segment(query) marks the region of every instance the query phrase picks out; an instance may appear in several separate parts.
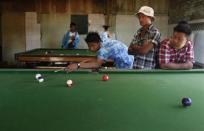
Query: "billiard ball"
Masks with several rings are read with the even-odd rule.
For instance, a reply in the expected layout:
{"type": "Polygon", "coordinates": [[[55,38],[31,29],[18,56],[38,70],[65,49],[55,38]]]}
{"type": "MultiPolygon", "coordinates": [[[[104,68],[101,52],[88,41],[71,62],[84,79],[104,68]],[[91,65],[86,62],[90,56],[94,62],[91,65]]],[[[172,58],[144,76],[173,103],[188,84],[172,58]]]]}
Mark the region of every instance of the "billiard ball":
{"type": "Polygon", "coordinates": [[[109,76],[106,74],[105,73],[102,77],[103,82],[104,81],[108,81],[109,80],[109,76]]]}
{"type": "Polygon", "coordinates": [[[44,78],[43,77],[39,77],[38,79],[39,83],[44,82],[44,78]]]}
{"type": "Polygon", "coordinates": [[[79,55],[79,53],[76,53],[76,55],[79,55]]]}
{"type": "Polygon", "coordinates": [[[67,80],[67,82],[66,82],[68,87],[71,87],[73,85],[73,81],[71,80],[67,80]]]}
{"type": "Polygon", "coordinates": [[[47,55],[51,53],[51,51],[45,51],[46,56],[47,55]]]}
{"type": "Polygon", "coordinates": [[[39,83],[44,82],[44,79],[42,75],[40,74],[36,74],[35,78],[36,78],[37,81],[38,79],[38,82],[41,82],[39,83]]]}
{"type": "Polygon", "coordinates": [[[185,107],[191,106],[192,102],[193,101],[189,98],[186,97],[182,99],[182,105],[185,107]]]}
{"type": "Polygon", "coordinates": [[[38,81],[39,77],[43,77],[42,76],[41,74],[36,74],[35,77],[38,81]]]}

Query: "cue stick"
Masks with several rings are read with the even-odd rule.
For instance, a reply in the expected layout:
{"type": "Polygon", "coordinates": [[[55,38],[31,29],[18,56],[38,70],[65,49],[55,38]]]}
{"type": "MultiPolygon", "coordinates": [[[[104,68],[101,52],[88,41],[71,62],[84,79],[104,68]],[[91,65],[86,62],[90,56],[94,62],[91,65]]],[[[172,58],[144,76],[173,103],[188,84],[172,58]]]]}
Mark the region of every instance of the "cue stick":
{"type": "Polygon", "coordinates": [[[65,71],[67,71],[67,67],[63,67],[61,68],[54,71],[54,72],[65,71]]]}

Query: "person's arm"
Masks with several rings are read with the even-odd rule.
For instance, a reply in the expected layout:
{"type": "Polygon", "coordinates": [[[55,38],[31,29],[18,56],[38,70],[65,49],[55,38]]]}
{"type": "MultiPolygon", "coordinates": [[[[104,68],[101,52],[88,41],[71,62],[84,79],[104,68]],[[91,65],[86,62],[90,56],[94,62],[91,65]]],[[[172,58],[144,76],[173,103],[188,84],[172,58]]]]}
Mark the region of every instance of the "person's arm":
{"type": "Polygon", "coordinates": [[[69,71],[73,71],[79,69],[77,68],[88,69],[94,69],[102,67],[101,66],[104,62],[104,60],[100,59],[95,60],[97,61],[92,61],[86,62],[88,61],[83,61],[79,63],[76,63],[68,65],[68,67],[67,67],[69,71]],[[77,66],[80,65],[80,67],[77,66]]]}
{"type": "Polygon", "coordinates": [[[74,49],[78,49],[77,48],[80,40],[78,32],[74,40],[74,49]]]}
{"type": "Polygon", "coordinates": [[[134,36],[128,48],[128,54],[132,55],[136,54],[134,50],[134,46],[136,45],[137,41],[137,35],[139,34],[136,34],[138,33],[134,34],[134,36]]]}
{"type": "Polygon", "coordinates": [[[160,64],[160,68],[163,69],[170,69],[174,70],[175,68],[175,70],[182,69],[180,70],[184,69],[182,70],[192,69],[193,67],[193,63],[189,61],[185,63],[169,63],[165,64],[164,62],[164,64],[160,64]]]}
{"type": "Polygon", "coordinates": [[[61,48],[66,48],[66,34],[63,36],[61,48]]]}
{"type": "Polygon", "coordinates": [[[128,49],[128,53],[131,54],[138,54],[143,55],[147,54],[150,50],[154,48],[155,45],[156,47],[159,43],[161,34],[160,36],[160,33],[157,31],[155,31],[153,37],[148,40],[144,41],[144,44],[140,46],[141,45],[133,44],[132,44],[135,40],[136,42],[136,35],[135,38],[134,37],[133,42],[131,44],[128,49]]]}
{"type": "Polygon", "coordinates": [[[136,44],[132,44],[132,42],[128,48],[128,54],[132,55],[136,54],[136,53],[135,49],[137,45],[136,44]]]}
{"type": "Polygon", "coordinates": [[[154,46],[154,44],[150,42],[146,41],[142,46],[136,45],[135,45],[132,47],[134,52],[138,53],[136,54],[144,55],[148,53],[154,46]]]}

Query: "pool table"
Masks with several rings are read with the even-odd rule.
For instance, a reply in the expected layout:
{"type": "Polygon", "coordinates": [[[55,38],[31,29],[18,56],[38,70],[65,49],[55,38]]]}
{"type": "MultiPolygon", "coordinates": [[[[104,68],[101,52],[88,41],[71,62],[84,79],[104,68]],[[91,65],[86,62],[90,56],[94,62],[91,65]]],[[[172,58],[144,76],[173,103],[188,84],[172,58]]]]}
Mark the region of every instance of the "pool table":
{"type": "Polygon", "coordinates": [[[25,70],[5,69],[0,71],[0,130],[3,131],[85,131],[204,131],[204,70],[176,71],[157,70],[147,71],[117,70],[102,70],[94,73],[88,70],[83,70],[67,73],[62,71],[56,72],[52,70],[25,70]],[[182,107],[181,100],[184,97],[190,97],[193,101],[191,106],[186,108],[182,107]],[[46,81],[39,83],[35,78],[36,73],[41,73],[46,81]],[[71,89],[66,86],[67,79],[72,79],[74,83],[71,89]],[[107,81],[101,81],[103,74],[108,74],[110,79],[107,81]]]}
{"type": "MultiPolygon", "coordinates": [[[[64,66],[68,64],[66,63],[73,62],[80,62],[87,59],[95,61],[97,58],[96,53],[94,52],[92,52],[87,49],[52,49],[41,48],[37,49],[34,49],[29,51],[18,53],[15,54],[15,58],[18,63],[18,65],[27,65],[25,66],[34,68],[38,67],[41,67],[43,64],[43,67],[47,67],[48,66],[50,67],[57,64],[57,66],[60,64],[64,66]]],[[[103,64],[103,66],[114,66],[113,63],[114,62],[110,60],[103,64]]]]}
{"type": "Polygon", "coordinates": [[[52,49],[40,48],[38,49],[34,49],[29,51],[18,53],[15,54],[15,59],[20,62],[78,62],[82,61],[86,59],[90,59],[95,60],[96,58],[96,53],[92,52],[87,49],[52,49]]]}

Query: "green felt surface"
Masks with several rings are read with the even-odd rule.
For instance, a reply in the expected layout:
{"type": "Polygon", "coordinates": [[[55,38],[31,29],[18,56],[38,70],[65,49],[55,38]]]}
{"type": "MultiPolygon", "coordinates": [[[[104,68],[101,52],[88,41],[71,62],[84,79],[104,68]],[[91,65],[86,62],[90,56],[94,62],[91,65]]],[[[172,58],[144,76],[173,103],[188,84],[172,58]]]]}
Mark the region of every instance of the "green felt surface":
{"type": "Polygon", "coordinates": [[[67,74],[63,72],[54,73],[53,71],[23,70],[0,70],[0,130],[3,131],[74,131],[195,131],[200,131],[204,130],[204,80],[204,72],[202,71],[146,71],[142,72],[132,71],[103,71],[99,73],[92,73],[88,71],[75,72],[67,74]],[[180,103],[182,98],[187,96],[191,98],[193,102],[191,107],[187,108],[183,108],[180,103]],[[35,73],[40,73],[44,76],[45,82],[39,83],[35,79],[35,73]],[[67,88],[66,83],[66,79],[72,79],[74,82],[73,88],[67,88]],[[105,72],[109,75],[110,80],[105,82],[100,80],[105,72]]]}
{"type": "Polygon", "coordinates": [[[76,56],[74,55],[90,56],[94,56],[97,54],[93,52],[92,52],[87,49],[75,49],[71,50],[63,49],[45,49],[41,48],[43,49],[36,49],[22,53],[20,54],[29,55],[46,55],[44,54],[49,55],[63,55],[67,56],[65,55],[69,56],[72,55],[76,56]]]}

